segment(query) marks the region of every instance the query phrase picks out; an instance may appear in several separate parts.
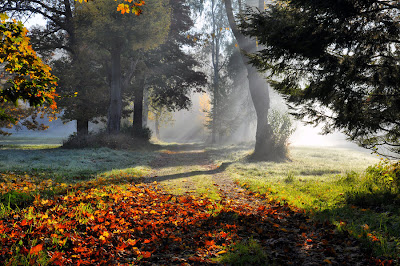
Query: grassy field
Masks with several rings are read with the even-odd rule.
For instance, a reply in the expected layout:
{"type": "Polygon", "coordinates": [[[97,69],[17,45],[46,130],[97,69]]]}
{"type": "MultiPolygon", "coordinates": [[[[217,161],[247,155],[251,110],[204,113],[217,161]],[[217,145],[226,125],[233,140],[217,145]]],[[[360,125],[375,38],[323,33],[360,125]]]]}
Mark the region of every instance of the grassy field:
{"type": "Polygon", "coordinates": [[[164,171],[165,178],[160,184],[177,194],[195,191],[200,194],[210,194],[217,199],[211,171],[202,171],[202,165],[196,161],[196,153],[185,153],[195,148],[201,158],[207,158],[207,163],[218,166],[224,163],[223,174],[234,180],[241,186],[270,201],[286,202],[302,209],[317,220],[329,221],[337,226],[337,230],[347,231],[363,241],[365,247],[373,250],[375,256],[393,258],[399,262],[400,246],[400,214],[398,201],[389,197],[396,197],[396,192],[387,193],[379,189],[379,184],[369,191],[365,171],[368,166],[379,163],[380,158],[369,153],[345,149],[327,148],[291,147],[290,161],[282,162],[252,162],[247,159],[251,151],[248,146],[205,147],[201,145],[162,145],[162,149],[150,152],[142,151],[114,150],[106,148],[74,150],[65,150],[54,144],[28,144],[2,143],[0,150],[0,183],[3,189],[0,215],[4,217],[12,207],[10,201],[14,199],[14,204],[20,208],[24,207],[24,201],[33,201],[29,193],[40,193],[43,198],[58,194],[73,193],[80,187],[103,187],[118,182],[143,178],[157,171],[164,171]],[[173,164],[156,167],[152,163],[158,159],[161,153],[163,157],[173,156],[173,164]],[[366,205],[365,197],[370,199],[366,205]],[[23,185],[16,186],[17,182],[23,185]]]}

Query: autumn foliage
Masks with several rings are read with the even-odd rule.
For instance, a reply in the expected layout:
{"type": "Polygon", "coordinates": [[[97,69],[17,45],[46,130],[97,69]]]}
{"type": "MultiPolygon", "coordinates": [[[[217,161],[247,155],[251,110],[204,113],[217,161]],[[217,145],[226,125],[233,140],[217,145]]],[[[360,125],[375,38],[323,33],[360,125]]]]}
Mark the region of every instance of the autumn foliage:
{"type": "MultiPolygon", "coordinates": [[[[109,265],[158,264],[162,265],[179,264],[216,264],[217,260],[235,252],[235,245],[251,238],[263,245],[267,254],[263,263],[275,263],[279,264],[313,262],[321,264],[343,263],[349,261],[370,264],[376,263],[360,252],[357,240],[349,236],[336,234],[333,225],[314,222],[306,217],[303,211],[275,201],[267,201],[257,207],[242,202],[221,194],[221,200],[214,201],[204,196],[198,196],[188,193],[184,195],[174,195],[166,192],[155,182],[148,184],[143,183],[137,184],[131,182],[138,177],[120,175],[83,182],[73,185],[59,184],[24,174],[7,173],[0,176],[2,191],[25,193],[30,193],[52,187],[58,191],[58,196],[50,197],[36,195],[31,204],[24,209],[4,215],[0,219],[0,260],[9,265],[16,265],[24,258],[29,265],[109,265]]],[[[261,200],[268,196],[243,190],[241,197],[249,202],[261,200]]]]}
{"type": "MultiPolygon", "coordinates": [[[[10,21],[6,21],[6,16],[1,14],[0,23],[0,79],[1,83],[0,88],[0,103],[7,102],[17,103],[18,99],[26,101],[32,106],[41,106],[46,103],[54,110],[57,106],[55,100],[56,95],[55,88],[57,85],[57,78],[51,74],[51,68],[42,61],[33,50],[26,35],[28,30],[22,26],[22,22],[10,21]]],[[[10,117],[1,112],[1,116],[2,120],[10,117]]]]}
{"type": "MultiPolygon", "coordinates": [[[[142,0],[135,1],[133,0],[122,0],[124,1],[119,1],[120,2],[117,7],[117,11],[120,11],[122,15],[123,14],[132,12],[133,13],[136,15],[140,15],[142,13],[142,9],[140,7],[144,5],[146,1],[142,0]]],[[[79,1],[80,3],[84,2],[88,2],[88,0],[76,0],[74,1],[79,1]]],[[[116,1],[117,3],[117,0],[115,0],[116,1]]]]}

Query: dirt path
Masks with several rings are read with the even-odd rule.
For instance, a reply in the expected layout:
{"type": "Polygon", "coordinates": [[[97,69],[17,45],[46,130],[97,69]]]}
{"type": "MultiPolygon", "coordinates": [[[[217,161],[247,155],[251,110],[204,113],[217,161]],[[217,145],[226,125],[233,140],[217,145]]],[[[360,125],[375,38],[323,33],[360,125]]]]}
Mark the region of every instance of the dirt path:
{"type": "Polygon", "coordinates": [[[228,162],[218,165],[212,159],[216,154],[216,150],[210,151],[196,147],[193,149],[187,148],[183,150],[166,150],[160,153],[159,157],[152,162],[151,166],[154,170],[147,179],[148,183],[156,181],[162,185],[164,183],[166,187],[173,185],[187,193],[195,192],[198,181],[193,178],[200,176],[211,179],[210,183],[218,193],[222,201],[228,202],[232,209],[238,214],[239,218],[229,213],[224,214],[227,219],[240,219],[240,235],[245,242],[252,238],[259,243],[268,256],[272,263],[279,265],[375,265],[366,253],[361,250],[358,241],[345,233],[338,233],[334,225],[327,223],[322,224],[314,221],[305,216],[303,211],[287,205],[283,206],[274,202],[269,202],[251,192],[239,187],[225,171],[230,163],[228,162]]]}

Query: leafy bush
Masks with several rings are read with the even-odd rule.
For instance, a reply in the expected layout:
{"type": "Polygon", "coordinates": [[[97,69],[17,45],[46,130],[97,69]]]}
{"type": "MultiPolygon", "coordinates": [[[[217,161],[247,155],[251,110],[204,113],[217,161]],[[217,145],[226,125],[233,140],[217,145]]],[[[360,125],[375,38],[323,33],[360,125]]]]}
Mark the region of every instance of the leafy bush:
{"type": "Polygon", "coordinates": [[[400,190],[400,162],[391,163],[391,162],[387,160],[383,160],[378,164],[374,166],[367,167],[367,175],[366,184],[369,185],[369,189],[371,190],[375,189],[382,190],[396,194],[399,194],[400,190]]]}
{"type": "Polygon", "coordinates": [[[146,127],[141,127],[143,128],[134,128],[133,131],[133,136],[137,138],[138,138],[149,141],[152,135],[152,132],[150,128],[146,127]]]}
{"type": "Polygon", "coordinates": [[[95,134],[90,134],[86,136],[79,136],[75,134],[71,135],[65,142],[64,140],[62,147],[75,149],[76,148],[94,148],[107,147],[113,149],[132,149],[141,148],[149,145],[149,138],[151,137],[146,138],[146,133],[142,133],[141,137],[131,135],[122,133],[118,134],[108,134],[104,132],[102,132],[95,134]]]}
{"type": "Polygon", "coordinates": [[[295,132],[294,126],[290,116],[288,113],[282,113],[276,110],[272,110],[268,116],[269,123],[272,129],[273,134],[272,143],[272,150],[275,156],[281,158],[287,158],[289,141],[290,136],[295,132]]]}
{"type": "Polygon", "coordinates": [[[366,173],[361,179],[358,185],[356,186],[350,191],[346,193],[346,198],[347,202],[363,207],[373,207],[385,210],[392,207],[395,205],[400,205],[400,162],[391,162],[387,160],[383,160],[378,164],[367,168],[366,173]]]}

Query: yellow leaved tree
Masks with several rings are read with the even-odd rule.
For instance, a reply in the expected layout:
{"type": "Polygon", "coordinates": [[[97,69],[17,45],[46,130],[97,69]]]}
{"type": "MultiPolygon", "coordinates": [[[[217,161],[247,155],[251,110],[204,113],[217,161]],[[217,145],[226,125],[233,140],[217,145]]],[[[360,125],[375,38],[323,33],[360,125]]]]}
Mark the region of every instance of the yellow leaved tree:
{"type": "Polygon", "coordinates": [[[17,124],[24,116],[16,112],[9,112],[9,109],[18,105],[18,101],[22,101],[28,103],[30,107],[48,106],[51,110],[55,110],[57,107],[55,100],[56,95],[57,78],[51,74],[51,68],[42,61],[31,47],[29,38],[27,36],[27,30],[21,22],[9,21],[7,15],[1,13],[0,18],[0,123],[6,123],[17,124]]]}
{"type": "MultiPolygon", "coordinates": [[[[122,14],[129,13],[131,12],[137,15],[140,15],[142,12],[141,5],[142,7],[145,3],[145,1],[143,0],[136,1],[130,0],[121,0],[117,7],[117,11],[120,11],[121,13],[122,14]]],[[[88,2],[88,0],[76,0],[74,1],[79,1],[80,3],[84,2],[88,2]]],[[[118,2],[118,0],[113,0],[116,2],[118,2]]]]}

